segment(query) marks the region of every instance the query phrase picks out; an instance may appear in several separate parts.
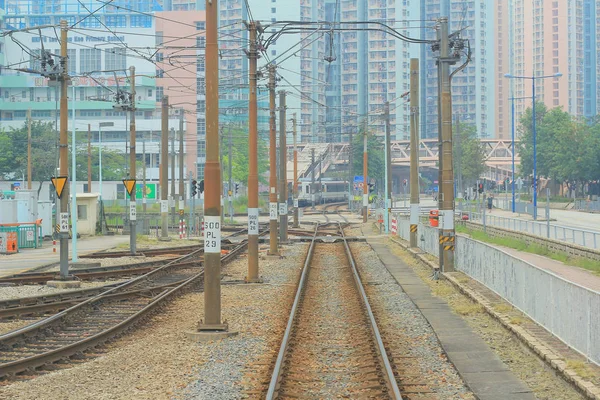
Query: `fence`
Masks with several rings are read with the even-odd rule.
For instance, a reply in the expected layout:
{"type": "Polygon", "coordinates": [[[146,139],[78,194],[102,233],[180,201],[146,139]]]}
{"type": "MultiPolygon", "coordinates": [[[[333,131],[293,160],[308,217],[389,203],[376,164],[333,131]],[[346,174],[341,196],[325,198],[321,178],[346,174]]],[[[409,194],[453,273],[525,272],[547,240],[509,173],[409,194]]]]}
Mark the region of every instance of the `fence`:
{"type": "Polygon", "coordinates": [[[600,200],[594,200],[590,201],[586,200],[575,200],[574,207],[575,210],[591,212],[600,212],[600,200]]]}
{"type": "Polygon", "coordinates": [[[507,217],[498,216],[491,214],[485,215],[485,221],[482,213],[468,213],[470,221],[475,221],[489,225],[511,230],[528,233],[541,236],[560,241],[570,242],[577,245],[590,248],[597,249],[600,237],[600,231],[593,231],[582,229],[573,228],[565,226],[553,224],[548,221],[539,222],[507,217]]]}
{"type": "Polygon", "coordinates": [[[41,225],[30,223],[32,224],[9,224],[5,226],[0,226],[0,232],[17,232],[18,243],[17,244],[19,249],[31,248],[35,248],[42,247],[41,233],[41,225]]]}

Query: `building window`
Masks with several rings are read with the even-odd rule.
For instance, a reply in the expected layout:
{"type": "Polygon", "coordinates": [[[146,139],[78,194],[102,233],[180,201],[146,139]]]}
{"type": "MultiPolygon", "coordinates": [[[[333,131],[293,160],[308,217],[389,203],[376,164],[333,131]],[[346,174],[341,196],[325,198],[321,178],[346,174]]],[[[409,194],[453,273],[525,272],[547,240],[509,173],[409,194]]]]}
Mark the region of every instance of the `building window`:
{"type": "Polygon", "coordinates": [[[163,42],[163,32],[161,31],[157,31],[155,36],[156,40],[155,39],[155,44],[158,48],[158,46],[162,46],[163,42]]]}
{"type": "Polygon", "coordinates": [[[164,91],[163,87],[159,86],[157,86],[156,89],[156,101],[158,102],[162,101],[163,95],[164,95],[164,91]]]}
{"type": "Polygon", "coordinates": [[[96,28],[101,26],[100,22],[97,17],[90,15],[89,17],[84,19],[81,23],[81,24],[83,27],[92,28],[96,28]]]}
{"type": "Polygon", "coordinates": [[[196,22],[196,29],[199,30],[203,30],[207,29],[205,27],[205,21],[200,21],[196,22]]]}
{"type": "Polygon", "coordinates": [[[161,69],[157,69],[156,72],[156,77],[158,78],[162,78],[164,75],[164,71],[161,69]]]}
{"type": "Polygon", "coordinates": [[[106,51],[105,60],[105,69],[110,71],[115,70],[126,70],[126,49],[118,47],[113,48],[106,51]]]}
{"type": "Polygon", "coordinates": [[[80,49],[80,73],[88,73],[93,71],[97,71],[101,70],[101,49],[80,49]]]}
{"type": "Polygon", "coordinates": [[[276,13],[276,8],[274,7],[272,8],[271,9],[271,13],[276,13]]]}
{"type": "Polygon", "coordinates": [[[147,96],[148,98],[152,98],[153,93],[152,89],[148,89],[147,96]]]}
{"type": "Polygon", "coordinates": [[[200,49],[206,48],[205,47],[205,37],[203,36],[201,36],[196,38],[196,47],[200,49]]]}
{"type": "Polygon", "coordinates": [[[137,27],[148,28],[152,27],[152,17],[147,15],[131,15],[130,19],[131,23],[130,22],[131,27],[137,27]]]}
{"type": "Polygon", "coordinates": [[[108,27],[119,27],[119,28],[128,26],[127,25],[126,16],[124,15],[111,15],[104,17],[106,18],[105,23],[108,27]]]}
{"type": "Polygon", "coordinates": [[[85,205],[77,205],[77,219],[80,220],[84,221],[88,219],[87,207],[89,206],[85,205]]]}

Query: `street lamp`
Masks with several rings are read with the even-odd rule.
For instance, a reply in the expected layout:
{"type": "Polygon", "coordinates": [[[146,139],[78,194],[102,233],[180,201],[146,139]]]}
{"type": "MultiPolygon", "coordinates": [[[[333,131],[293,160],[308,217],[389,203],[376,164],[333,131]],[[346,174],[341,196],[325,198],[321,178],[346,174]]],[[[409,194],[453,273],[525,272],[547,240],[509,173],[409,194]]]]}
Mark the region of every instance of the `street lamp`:
{"type": "MultiPolygon", "coordinates": [[[[536,138],[537,134],[536,127],[536,104],[535,83],[536,79],[555,78],[561,77],[562,73],[559,72],[552,75],[536,76],[517,76],[510,74],[505,74],[504,77],[511,79],[528,79],[532,80],[532,120],[533,142],[533,219],[537,221],[537,155],[536,138]]],[[[514,121],[513,123],[513,213],[514,211],[514,121]]],[[[513,120],[514,118],[514,109],[513,110],[513,120]]],[[[514,107],[514,101],[512,106],[514,107]]]]}

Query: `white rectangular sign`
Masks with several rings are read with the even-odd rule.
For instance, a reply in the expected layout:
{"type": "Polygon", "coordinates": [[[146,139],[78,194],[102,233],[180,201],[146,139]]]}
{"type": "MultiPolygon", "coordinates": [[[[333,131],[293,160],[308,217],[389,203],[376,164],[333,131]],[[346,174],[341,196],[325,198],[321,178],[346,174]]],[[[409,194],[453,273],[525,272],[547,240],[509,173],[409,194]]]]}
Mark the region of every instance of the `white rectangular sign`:
{"type": "Polygon", "coordinates": [[[161,200],[161,213],[168,213],[168,200],[161,200]]]}
{"type": "Polygon", "coordinates": [[[279,214],[282,215],[286,215],[288,214],[287,207],[287,203],[279,203],[279,214]]]}
{"type": "Polygon", "coordinates": [[[259,220],[258,222],[259,214],[259,209],[257,208],[248,208],[248,234],[251,235],[258,235],[259,231],[259,220]]]}
{"type": "Polygon", "coordinates": [[[185,204],[183,200],[179,200],[179,210],[184,210],[185,206],[185,204]]]}
{"type": "Polygon", "coordinates": [[[277,220],[277,203],[273,202],[272,201],[269,205],[269,208],[270,220],[277,220]]]}
{"type": "Polygon", "coordinates": [[[363,194],[363,206],[368,206],[369,204],[368,196],[367,194],[363,194]]]}
{"type": "Polygon", "coordinates": [[[69,231],[69,214],[67,213],[60,213],[60,232],[64,233],[68,233],[69,231]]]}
{"type": "Polygon", "coordinates": [[[297,208],[298,208],[298,205],[299,203],[297,198],[295,198],[294,201],[294,207],[297,208]]]}
{"type": "Polygon", "coordinates": [[[136,221],[137,217],[136,202],[132,201],[130,203],[130,220],[132,221],[136,221]]]}
{"type": "Polygon", "coordinates": [[[220,254],[221,250],[221,218],[218,216],[204,216],[204,249],[205,253],[216,253],[220,254]]]}

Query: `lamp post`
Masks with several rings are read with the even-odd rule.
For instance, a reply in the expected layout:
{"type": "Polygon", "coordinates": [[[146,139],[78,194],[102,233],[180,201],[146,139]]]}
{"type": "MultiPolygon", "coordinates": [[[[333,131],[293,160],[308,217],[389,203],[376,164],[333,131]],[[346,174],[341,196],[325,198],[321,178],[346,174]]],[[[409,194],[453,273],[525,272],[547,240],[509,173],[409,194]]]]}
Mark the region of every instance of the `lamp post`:
{"type": "MultiPolygon", "coordinates": [[[[562,73],[559,72],[552,75],[536,76],[517,76],[510,74],[505,74],[504,77],[511,79],[530,79],[532,82],[532,121],[533,143],[533,219],[537,221],[537,150],[536,141],[537,137],[536,124],[536,100],[535,83],[536,79],[555,78],[561,77],[562,73]]],[[[513,179],[513,213],[514,211],[514,101],[513,104],[513,179]]]]}

